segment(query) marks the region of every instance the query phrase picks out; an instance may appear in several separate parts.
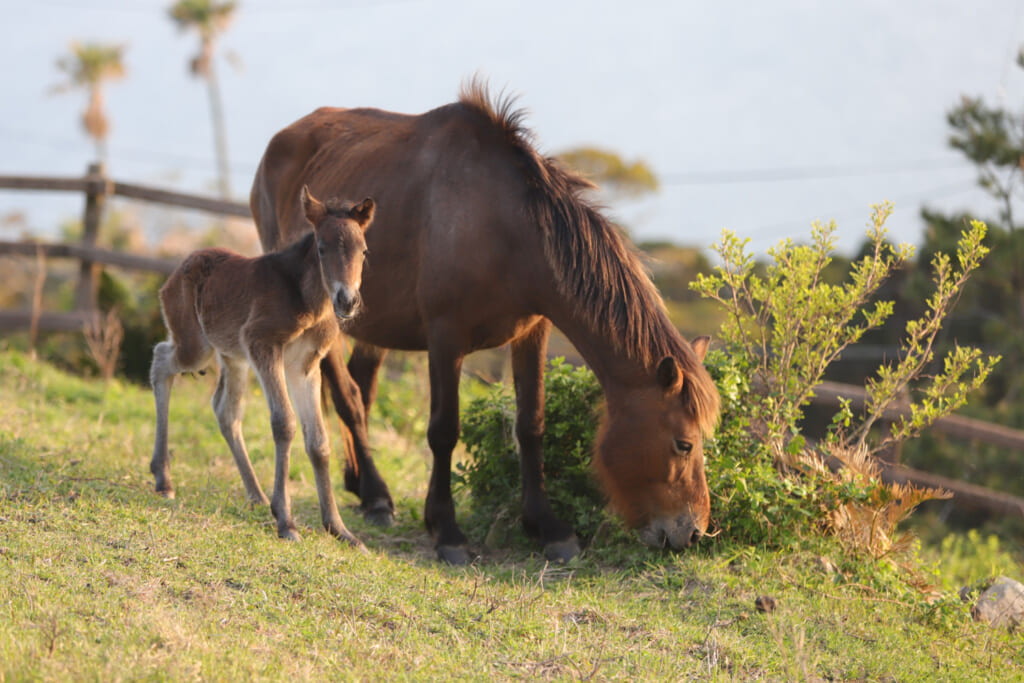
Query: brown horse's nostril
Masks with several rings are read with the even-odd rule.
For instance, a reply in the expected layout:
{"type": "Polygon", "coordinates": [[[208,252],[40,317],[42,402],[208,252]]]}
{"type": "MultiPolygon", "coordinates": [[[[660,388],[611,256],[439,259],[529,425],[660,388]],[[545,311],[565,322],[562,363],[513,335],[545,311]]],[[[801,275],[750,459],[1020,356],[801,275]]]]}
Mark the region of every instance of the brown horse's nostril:
{"type": "Polygon", "coordinates": [[[703,534],[699,529],[694,529],[690,537],[689,545],[695,545],[699,541],[703,534]]]}

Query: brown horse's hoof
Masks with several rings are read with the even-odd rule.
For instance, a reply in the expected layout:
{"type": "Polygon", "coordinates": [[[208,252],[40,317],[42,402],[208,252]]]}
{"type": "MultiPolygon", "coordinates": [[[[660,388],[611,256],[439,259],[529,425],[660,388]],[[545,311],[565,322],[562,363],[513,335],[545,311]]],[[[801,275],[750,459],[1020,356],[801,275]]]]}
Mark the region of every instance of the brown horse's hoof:
{"type": "Polygon", "coordinates": [[[371,506],[362,510],[363,517],[366,521],[375,526],[387,528],[393,525],[395,517],[390,502],[386,500],[379,500],[371,506]]]}
{"type": "Polygon", "coordinates": [[[279,530],[278,535],[282,540],[291,541],[297,542],[301,540],[301,537],[294,528],[287,528],[289,529],[279,530]]]}
{"type": "Polygon", "coordinates": [[[170,488],[162,490],[158,489],[155,492],[164,498],[170,500],[175,499],[175,490],[170,488]]]}
{"type": "Polygon", "coordinates": [[[464,566],[470,564],[470,555],[464,546],[456,546],[438,545],[436,548],[439,560],[447,564],[455,566],[464,566]]]}
{"type": "Polygon", "coordinates": [[[577,538],[574,535],[566,540],[548,543],[544,547],[543,552],[546,559],[551,562],[562,563],[566,563],[579,555],[581,551],[577,538]]]}

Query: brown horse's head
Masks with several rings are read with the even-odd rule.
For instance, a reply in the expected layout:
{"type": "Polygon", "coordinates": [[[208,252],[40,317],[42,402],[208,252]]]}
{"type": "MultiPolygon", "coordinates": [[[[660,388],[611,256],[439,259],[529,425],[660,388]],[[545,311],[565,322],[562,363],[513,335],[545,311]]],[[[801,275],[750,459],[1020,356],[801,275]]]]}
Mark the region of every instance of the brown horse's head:
{"type": "Polygon", "coordinates": [[[364,233],[369,227],[374,215],[375,205],[373,199],[367,198],[359,203],[329,201],[325,204],[314,197],[304,185],[301,192],[301,201],[304,214],[316,232],[320,269],[325,288],[329,294],[337,317],[341,320],[348,320],[358,312],[361,304],[360,288],[364,263],[367,251],[364,233]]]}
{"type": "MultiPolygon", "coordinates": [[[[612,506],[648,545],[681,549],[690,546],[704,534],[709,522],[710,500],[704,469],[703,438],[709,426],[707,405],[700,405],[700,392],[689,391],[686,382],[706,383],[711,381],[702,367],[699,376],[689,377],[674,357],[668,356],[661,360],[649,382],[620,392],[607,392],[607,414],[596,442],[595,466],[612,506]]],[[[707,350],[708,337],[700,337],[691,342],[695,354],[702,361],[707,350]]],[[[717,393],[711,399],[717,417],[717,393]]]]}

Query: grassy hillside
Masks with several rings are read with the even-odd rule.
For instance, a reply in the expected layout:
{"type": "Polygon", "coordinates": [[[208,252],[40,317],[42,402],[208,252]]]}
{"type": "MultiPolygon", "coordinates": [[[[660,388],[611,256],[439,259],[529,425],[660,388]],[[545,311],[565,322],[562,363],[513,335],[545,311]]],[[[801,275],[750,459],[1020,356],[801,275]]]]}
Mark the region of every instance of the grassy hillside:
{"type": "MultiPolygon", "coordinates": [[[[887,564],[855,562],[829,541],[783,554],[728,547],[726,539],[707,539],[695,553],[669,555],[627,546],[616,564],[603,564],[588,552],[568,567],[551,567],[524,547],[488,554],[472,567],[457,570],[436,564],[419,518],[429,466],[421,438],[424,406],[417,390],[418,374],[381,386],[384,420],[377,417],[371,434],[400,511],[395,529],[368,529],[353,511],[354,497],[342,494],[344,520],[371,550],[363,556],[315,529],[318,517],[311,469],[298,444],[294,450],[291,480],[296,521],[305,526],[301,543],[280,542],[267,509],[249,509],[232,461],[207,404],[214,384],[210,375],[177,382],[171,412],[172,471],[179,497],[168,502],[152,494],[148,464],[153,435],[152,395],[143,387],[78,379],[9,351],[0,353],[0,680],[320,680],[524,679],[665,680],[1021,680],[1024,676],[1024,636],[1000,634],[973,622],[947,589],[931,605],[887,564]],[[762,614],[754,603],[763,594],[776,599],[776,611],[762,614]]],[[[999,571],[1021,572],[1020,563],[981,539],[947,543],[936,581],[943,589],[999,571]]],[[[266,490],[272,482],[272,446],[262,398],[252,391],[245,429],[254,465],[266,490]]]]}

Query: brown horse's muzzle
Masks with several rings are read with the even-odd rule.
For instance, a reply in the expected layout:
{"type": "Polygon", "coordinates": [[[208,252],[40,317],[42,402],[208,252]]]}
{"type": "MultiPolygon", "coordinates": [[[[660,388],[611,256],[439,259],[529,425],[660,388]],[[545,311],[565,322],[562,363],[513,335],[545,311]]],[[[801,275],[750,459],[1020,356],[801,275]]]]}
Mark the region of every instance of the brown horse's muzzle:
{"type": "Polygon", "coordinates": [[[685,512],[673,517],[666,517],[656,518],[637,531],[642,542],[650,546],[680,550],[687,548],[697,542],[704,535],[705,527],[689,513],[685,512]]]}

